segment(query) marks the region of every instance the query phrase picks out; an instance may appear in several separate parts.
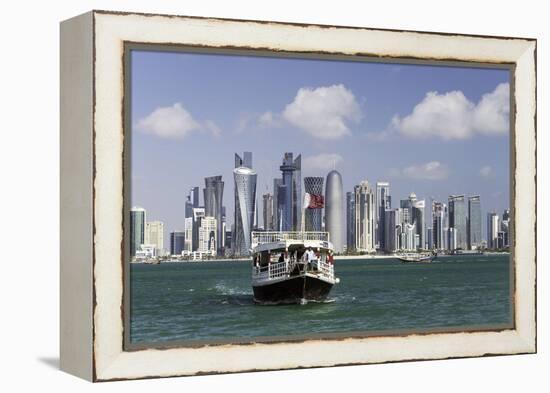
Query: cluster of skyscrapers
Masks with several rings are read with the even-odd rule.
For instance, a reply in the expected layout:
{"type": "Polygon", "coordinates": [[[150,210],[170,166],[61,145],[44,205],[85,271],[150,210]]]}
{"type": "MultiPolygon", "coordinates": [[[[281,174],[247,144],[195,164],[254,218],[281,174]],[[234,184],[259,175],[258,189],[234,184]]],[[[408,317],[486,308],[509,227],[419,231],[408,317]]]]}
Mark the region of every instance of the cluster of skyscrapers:
{"type": "Polygon", "coordinates": [[[495,228],[498,224],[498,215],[490,212],[488,220],[488,242],[482,240],[482,223],[481,202],[479,196],[451,195],[446,203],[431,199],[431,225],[426,223],[426,201],[418,199],[415,193],[411,193],[408,198],[399,201],[399,207],[393,207],[389,182],[377,182],[375,187],[366,180],[355,186],[353,191],[346,193],[346,247],[348,252],[371,252],[382,251],[390,253],[400,251],[413,251],[421,249],[436,250],[479,250],[483,248],[495,249],[508,247],[509,212],[505,211],[499,233],[495,228]],[[500,244],[497,240],[502,237],[500,244]]]}
{"type": "MultiPolygon", "coordinates": [[[[493,212],[487,215],[487,240],[482,240],[482,221],[480,196],[451,195],[446,203],[430,199],[430,211],[426,212],[426,201],[412,193],[393,207],[389,182],[370,183],[365,179],[344,195],[342,177],[337,170],[330,171],[326,177],[310,176],[302,177],[301,155],[294,156],[291,152],[284,153],[280,167],[281,177],[273,179],[273,189],[260,196],[257,195],[258,176],[253,167],[252,152],[245,152],[242,156],[235,154],[233,174],[234,194],[234,211],[233,224],[228,228],[225,208],[223,204],[224,182],[221,175],[206,177],[203,192],[203,205],[200,204],[200,191],[198,186],[191,188],[185,202],[184,230],[170,232],[170,255],[182,255],[200,259],[204,256],[246,256],[250,253],[252,231],[328,231],[336,252],[362,253],[412,251],[421,249],[440,250],[471,250],[504,248],[509,246],[509,210],[501,216],[493,212]],[[261,226],[258,198],[263,206],[261,226]],[[427,212],[431,223],[426,222],[427,212]],[[311,197],[316,203],[310,203],[311,197]]],[[[130,213],[130,253],[132,258],[165,256],[162,221],[147,221],[145,208],[133,207],[130,213]]]]}

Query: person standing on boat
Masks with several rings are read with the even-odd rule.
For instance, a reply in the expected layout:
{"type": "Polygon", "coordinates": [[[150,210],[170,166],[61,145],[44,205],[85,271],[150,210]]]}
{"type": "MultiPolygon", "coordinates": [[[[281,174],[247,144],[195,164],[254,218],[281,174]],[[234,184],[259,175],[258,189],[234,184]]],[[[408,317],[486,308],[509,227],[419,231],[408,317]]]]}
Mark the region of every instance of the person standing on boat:
{"type": "Polygon", "coordinates": [[[310,268],[314,268],[313,267],[317,268],[317,257],[315,253],[312,249],[313,248],[309,247],[305,254],[306,256],[307,263],[310,268]]]}

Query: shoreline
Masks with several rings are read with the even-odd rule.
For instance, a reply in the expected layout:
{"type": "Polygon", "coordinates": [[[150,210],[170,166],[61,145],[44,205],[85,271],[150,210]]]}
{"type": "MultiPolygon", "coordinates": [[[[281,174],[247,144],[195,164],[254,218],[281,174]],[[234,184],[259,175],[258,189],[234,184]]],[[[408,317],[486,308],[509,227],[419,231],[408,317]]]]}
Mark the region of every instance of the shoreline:
{"type": "MultiPolygon", "coordinates": [[[[395,259],[399,257],[395,255],[334,255],[334,261],[345,260],[376,260],[395,259]]],[[[182,263],[200,263],[221,262],[225,263],[238,262],[246,262],[250,261],[250,258],[241,258],[237,259],[229,258],[224,258],[220,259],[196,260],[171,260],[161,262],[158,264],[182,263]]],[[[481,255],[477,254],[468,255],[470,254],[460,254],[448,255],[446,254],[438,255],[438,257],[460,257],[483,256],[511,255],[509,252],[487,252],[481,255]]],[[[130,262],[130,264],[155,264],[141,261],[137,262],[130,262]]]]}

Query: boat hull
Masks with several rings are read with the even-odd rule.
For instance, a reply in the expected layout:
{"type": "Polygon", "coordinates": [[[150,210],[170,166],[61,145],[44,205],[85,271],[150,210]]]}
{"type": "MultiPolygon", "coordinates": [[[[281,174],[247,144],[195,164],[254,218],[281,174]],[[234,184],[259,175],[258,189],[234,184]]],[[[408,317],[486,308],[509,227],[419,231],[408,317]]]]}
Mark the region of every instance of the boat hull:
{"type": "Polygon", "coordinates": [[[302,303],[305,301],[314,301],[319,302],[325,300],[332,288],[333,284],[319,278],[307,275],[299,275],[301,276],[292,277],[279,281],[270,284],[253,286],[254,298],[255,302],[267,304],[289,304],[302,303]]]}

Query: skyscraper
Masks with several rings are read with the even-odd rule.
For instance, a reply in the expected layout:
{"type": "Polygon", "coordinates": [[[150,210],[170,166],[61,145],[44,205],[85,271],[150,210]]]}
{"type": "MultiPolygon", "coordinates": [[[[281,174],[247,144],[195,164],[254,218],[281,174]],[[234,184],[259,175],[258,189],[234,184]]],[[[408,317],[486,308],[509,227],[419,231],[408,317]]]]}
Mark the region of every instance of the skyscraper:
{"type": "Polygon", "coordinates": [[[450,195],[448,201],[449,227],[454,229],[453,239],[456,236],[456,243],[454,248],[467,249],[468,244],[467,239],[467,213],[464,195],[450,195]]]}
{"type": "Polygon", "coordinates": [[[346,239],[347,251],[355,250],[355,241],[356,243],[355,236],[355,192],[347,192],[346,195],[346,239]]]}
{"type": "Polygon", "coordinates": [[[269,230],[273,230],[273,198],[272,194],[268,193],[267,193],[263,195],[263,222],[264,230],[269,231],[269,230]]]}
{"type": "Polygon", "coordinates": [[[481,211],[480,196],[469,196],[468,199],[468,247],[471,251],[480,248],[482,239],[482,224],[481,211]]]}
{"type": "Polygon", "coordinates": [[[222,180],[222,176],[205,177],[205,184],[204,192],[205,214],[206,217],[213,217],[216,219],[217,227],[216,232],[217,230],[216,239],[218,240],[217,244],[217,255],[223,255],[223,251],[221,243],[219,240],[223,238],[223,224],[222,220],[223,206],[222,207],[223,199],[224,182],[222,180]]]}
{"type": "Polygon", "coordinates": [[[390,186],[388,182],[376,182],[376,219],[375,238],[376,248],[384,249],[385,235],[385,221],[384,216],[386,210],[391,209],[391,205],[390,186]]]}
{"type": "MultiPolygon", "coordinates": [[[[305,231],[322,231],[323,209],[321,208],[312,209],[306,208],[305,213],[305,231]]],[[[304,177],[304,192],[314,195],[323,196],[324,192],[323,193],[324,177],[304,177]]]]}
{"type": "Polygon", "coordinates": [[[445,203],[433,201],[432,204],[432,229],[433,245],[436,250],[442,250],[447,249],[447,232],[446,230],[448,226],[447,207],[445,203]]]}
{"type": "MultiPolygon", "coordinates": [[[[416,248],[425,248],[425,200],[418,200],[416,194],[412,192],[407,200],[400,200],[400,206],[402,210],[402,223],[407,224],[414,225],[415,233],[418,237],[418,244],[416,244],[416,248]]],[[[416,240],[407,239],[407,242],[416,240]]],[[[406,228],[403,224],[403,230],[406,228]]],[[[406,230],[410,230],[409,226],[406,230]]]]}
{"type": "Polygon", "coordinates": [[[257,173],[251,168],[242,166],[233,170],[234,175],[236,194],[235,224],[234,251],[235,255],[248,255],[251,245],[251,234],[255,213],[256,189],[257,173]]]}
{"type": "Polygon", "coordinates": [[[397,252],[400,248],[400,241],[402,229],[402,223],[401,225],[402,215],[402,209],[389,209],[385,211],[384,217],[385,221],[384,225],[385,229],[384,249],[388,252],[397,252]]]}
{"type": "Polygon", "coordinates": [[[164,248],[164,226],[163,222],[159,221],[152,221],[146,223],[145,240],[145,244],[154,245],[157,251],[157,255],[162,255],[164,248]]]}
{"type": "Polygon", "coordinates": [[[364,180],[354,188],[355,194],[355,218],[356,250],[366,252],[375,252],[375,229],[376,209],[375,194],[367,180],[364,180]]]}
{"type": "Polygon", "coordinates": [[[325,215],[325,231],[329,233],[329,237],[334,247],[335,252],[340,253],[344,250],[344,200],[342,178],[339,172],[335,170],[333,170],[328,173],[326,182],[325,215]]]}
{"type": "Polygon", "coordinates": [[[234,230],[232,230],[232,246],[234,255],[247,255],[249,247],[246,244],[246,236],[250,241],[250,234],[254,225],[256,193],[256,172],[252,170],[252,152],[244,152],[242,157],[235,153],[234,160],[235,167],[234,174],[234,199],[235,203],[234,216],[234,230]],[[251,209],[249,214],[246,210],[241,212],[241,207],[244,202],[247,209],[251,209]],[[243,217],[248,217],[246,221],[247,228],[245,232],[244,228],[243,217]],[[239,197],[239,189],[241,192],[241,200],[239,197]],[[246,232],[249,235],[245,236],[246,232]],[[235,171],[242,168],[242,170],[235,171]],[[240,181],[239,185],[237,180],[240,181]]]}
{"type": "Polygon", "coordinates": [[[145,243],[145,232],[146,214],[146,210],[140,207],[132,207],[130,211],[130,257],[135,257],[137,249],[138,251],[141,245],[145,243]]]}
{"type": "Polygon", "coordinates": [[[193,205],[194,209],[195,208],[199,207],[199,187],[197,186],[193,187],[192,187],[190,191],[191,198],[193,205]]]}
{"type": "Polygon", "coordinates": [[[498,248],[498,244],[499,222],[499,215],[495,212],[491,212],[487,214],[487,248],[492,249],[498,248]]]}
{"type": "Polygon", "coordinates": [[[412,208],[413,224],[415,225],[416,233],[418,236],[418,241],[416,247],[424,249],[426,246],[426,236],[425,213],[425,200],[417,200],[415,194],[415,198],[412,202],[412,208]]]}
{"type": "Polygon", "coordinates": [[[192,229],[192,251],[197,251],[199,247],[199,230],[201,226],[202,221],[205,217],[205,207],[199,207],[197,208],[193,208],[192,229]]]}
{"type": "Polygon", "coordinates": [[[510,213],[509,209],[505,209],[502,216],[501,225],[501,230],[503,233],[503,241],[504,247],[509,247],[510,243],[510,213]]]}
{"type": "Polygon", "coordinates": [[[193,216],[193,208],[195,208],[199,207],[199,187],[192,187],[190,190],[186,200],[185,207],[185,218],[188,218],[193,216]]]}
{"type": "Polygon", "coordinates": [[[301,201],[302,197],[301,186],[301,155],[298,155],[295,160],[293,157],[293,153],[288,152],[284,154],[283,163],[279,168],[282,172],[283,184],[286,190],[285,194],[284,203],[282,210],[282,231],[295,231],[300,229],[301,221],[301,201]]]}
{"type": "Polygon", "coordinates": [[[183,231],[175,231],[170,233],[170,255],[181,255],[182,251],[185,250],[185,232],[183,231]]]}
{"type": "Polygon", "coordinates": [[[281,210],[282,206],[281,201],[279,197],[280,193],[284,198],[284,191],[280,192],[280,188],[282,185],[283,180],[280,178],[274,178],[273,181],[273,229],[277,231],[281,231],[281,210]]]}

